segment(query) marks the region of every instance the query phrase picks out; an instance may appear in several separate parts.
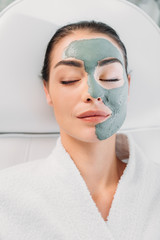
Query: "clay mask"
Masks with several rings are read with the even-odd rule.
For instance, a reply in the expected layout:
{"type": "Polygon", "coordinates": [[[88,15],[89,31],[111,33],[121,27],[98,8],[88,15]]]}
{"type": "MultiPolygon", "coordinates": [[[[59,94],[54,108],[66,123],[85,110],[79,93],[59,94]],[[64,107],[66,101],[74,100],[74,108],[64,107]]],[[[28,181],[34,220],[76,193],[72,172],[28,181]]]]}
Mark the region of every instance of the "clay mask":
{"type": "Polygon", "coordinates": [[[84,63],[85,70],[88,74],[88,78],[87,82],[89,87],[88,90],[90,94],[94,99],[100,97],[105,105],[109,107],[112,111],[112,115],[105,121],[96,125],[95,128],[95,132],[99,140],[103,140],[108,138],[118,131],[118,130],[122,125],[125,119],[127,110],[128,88],[128,81],[125,69],[125,66],[123,57],[119,50],[109,41],[103,38],[96,38],[92,39],[88,39],[78,40],[71,42],[64,52],[63,59],[70,58],[74,58],[83,61],[84,63]],[[98,65],[98,62],[102,60],[107,58],[111,58],[118,59],[122,63],[123,73],[123,79],[124,81],[122,86],[114,88],[108,89],[104,87],[96,80],[95,75],[96,69],[98,65]]]}

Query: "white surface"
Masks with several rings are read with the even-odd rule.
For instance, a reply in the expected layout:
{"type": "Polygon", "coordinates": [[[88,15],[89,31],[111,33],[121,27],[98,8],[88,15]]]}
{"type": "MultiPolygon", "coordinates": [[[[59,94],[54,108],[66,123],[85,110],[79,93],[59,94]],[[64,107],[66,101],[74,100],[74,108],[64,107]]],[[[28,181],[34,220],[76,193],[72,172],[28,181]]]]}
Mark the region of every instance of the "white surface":
{"type": "Polygon", "coordinates": [[[11,166],[16,165],[20,163],[31,161],[36,159],[43,158],[47,157],[52,150],[55,145],[58,135],[45,136],[23,135],[10,135],[6,134],[8,135],[0,135],[0,154],[1,158],[0,163],[0,169],[7,168],[11,166]]]}

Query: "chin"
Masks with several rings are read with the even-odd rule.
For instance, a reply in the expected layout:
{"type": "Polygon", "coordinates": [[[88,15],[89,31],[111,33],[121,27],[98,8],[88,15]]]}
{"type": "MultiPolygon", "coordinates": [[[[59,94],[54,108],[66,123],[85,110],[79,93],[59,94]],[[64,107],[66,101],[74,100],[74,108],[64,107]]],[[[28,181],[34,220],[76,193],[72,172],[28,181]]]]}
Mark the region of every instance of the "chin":
{"type": "Polygon", "coordinates": [[[101,141],[96,137],[98,136],[94,137],[92,137],[86,136],[88,137],[79,139],[80,141],[88,143],[96,143],[101,141]]]}
{"type": "Polygon", "coordinates": [[[64,138],[67,142],[67,138],[68,140],[71,139],[77,141],[89,143],[97,143],[102,141],[102,140],[98,138],[96,134],[96,130],[95,127],[92,126],[92,127],[83,128],[79,127],[80,128],[75,127],[74,129],[74,127],[71,129],[64,128],[60,128],[60,133],[62,138],[64,138]]]}
{"type": "Polygon", "coordinates": [[[79,133],[73,134],[69,134],[72,138],[81,142],[88,143],[93,143],[100,142],[101,140],[97,138],[96,133],[95,135],[95,130],[94,132],[90,131],[88,131],[84,133],[82,132],[78,134],[79,133]]]}

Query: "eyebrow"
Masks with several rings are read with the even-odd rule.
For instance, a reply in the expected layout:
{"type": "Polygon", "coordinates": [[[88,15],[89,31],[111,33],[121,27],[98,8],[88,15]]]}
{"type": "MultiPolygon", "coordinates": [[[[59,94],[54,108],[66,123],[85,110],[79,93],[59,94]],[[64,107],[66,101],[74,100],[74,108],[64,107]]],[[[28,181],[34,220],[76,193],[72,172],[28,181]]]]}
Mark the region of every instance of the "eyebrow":
{"type": "Polygon", "coordinates": [[[53,67],[55,68],[61,65],[72,66],[82,68],[83,66],[83,64],[77,61],[73,60],[63,60],[59,62],[53,67]]]}
{"type": "Polygon", "coordinates": [[[117,62],[121,64],[122,66],[122,63],[119,59],[115,58],[109,58],[111,59],[106,59],[99,61],[98,66],[100,66],[100,67],[108,64],[117,62]]]}

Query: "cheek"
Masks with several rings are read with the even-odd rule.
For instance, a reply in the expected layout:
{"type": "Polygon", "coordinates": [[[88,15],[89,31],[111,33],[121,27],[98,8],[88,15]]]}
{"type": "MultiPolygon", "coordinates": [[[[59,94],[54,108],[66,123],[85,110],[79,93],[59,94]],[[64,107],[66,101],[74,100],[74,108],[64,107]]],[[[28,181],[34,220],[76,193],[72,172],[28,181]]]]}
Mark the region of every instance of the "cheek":
{"type": "Polygon", "coordinates": [[[81,80],[77,83],[75,83],[67,86],[67,84],[59,84],[59,83],[54,85],[53,88],[52,97],[53,95],[53,101],[55,102],[59,102],[59,104],[63,103],[63,105],[66,104],[67,106],[71,106],[75,103],[81,99],[83,88],[83,80],[81,80]]]}
{"type": "Polygon", "coordinates": [[[128,94],[126,86],[118,88],[117,89],[107,90],[104,91],[104,104],[111,108],[112,111],[115,112],[119,111],[126,103],[128,94]]]}
{"type": "Polygon", "coordinates": [[[78,100],[78,95],[76,91],[72,91],[71,89],[66,89],[62,86],[63,87],[59,86],[61,87],[55,87],[53,92],[52,90],[52,95],[53,107],[55,115],[56,118],[59,119],[63,118],[63,121],[66,116],[71,116],[75,106],[78,100]]]}

